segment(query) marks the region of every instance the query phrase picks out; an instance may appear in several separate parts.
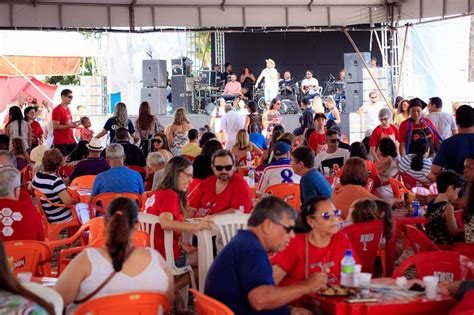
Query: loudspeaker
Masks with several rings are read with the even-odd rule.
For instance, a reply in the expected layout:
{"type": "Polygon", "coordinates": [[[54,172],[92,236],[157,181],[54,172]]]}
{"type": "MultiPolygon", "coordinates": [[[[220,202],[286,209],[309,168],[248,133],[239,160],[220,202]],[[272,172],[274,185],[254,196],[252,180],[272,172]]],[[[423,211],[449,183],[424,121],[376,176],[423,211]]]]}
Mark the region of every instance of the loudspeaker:
{"type": "Polygon", "coordinates": [[[171,77],[172,97],[172,105],[173,111],[180,107],[184,107],[188,112],[192,112],[192,97],[193,89],[194,85],[193,78],[182,75],[181,75],[171,77]]]}
{"type": "Polygon", "coordinates": [[[167,87],[167,77],[166,64],[166,60],[143,60],[142,63],[143,83],[143,87],[167,87]]]}
{"type": "Polygon", "coordinates": [[[299,111],[299,107],[297,102],[293,100],[287,99],[282,99],[281,102],[280,113],[283,114],[297,114],[299,111]]]}
{"type": "MultiPolygon", "coordinates": [[[[346,83],[357,83],[362,82],[363,78],[362,71],[365,68],[363,63],[360,59],[357,53],[344,53],[344,67],[346,75],[345,80],[346,83]]],[[[370,66],[371,54],[370,52],[362,52],[361,54],[367,65],[370,66]]]]}
{"type": "Polygon", "coordinates": [[[363,84],[361,83],[350,83],[346,85],[345,95],[346,99],[345,100],[346,104],[345,111],[349,113],[353,112],[357,112],[357,111],[363,104],[364,97],[363,84]]]}
{"type": "Polygon", "coordinates": [[[152,114],[157,115],[167,115],[167,98],[166,100],[167,92],[167,87],[154,87],[152,88],[141,88],[141,101],[147,101],[150,105],[152,114]]]}

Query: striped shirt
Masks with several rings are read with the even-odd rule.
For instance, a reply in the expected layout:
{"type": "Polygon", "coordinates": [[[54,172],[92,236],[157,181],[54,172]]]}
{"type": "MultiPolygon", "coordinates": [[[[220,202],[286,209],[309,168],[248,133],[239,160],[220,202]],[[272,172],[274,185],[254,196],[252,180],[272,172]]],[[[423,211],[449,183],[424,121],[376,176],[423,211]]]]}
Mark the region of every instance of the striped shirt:
{"type": "Polygon", "coordinates": [[[412,170],[410,164],[411,166],[412,158],[416,155],[412,154],[408,154],[404,156],[399,160],[399,167],[400,173],[405,173],[411,176],[423,184],[428,186],[432,183],[427,177],[430,172],[432,164],[432,160],[427,158],[423,159],[423,168],[419,171],[412,170]]]}
{"type": "MultiPolygon", "coordinates": [[[[60,192],[66,189],[66,187],[61,177],[55,175],[38,172],[33,179],[32,184],[33,187],[39,190],[53,203],[62,203],[62,202],[59,196],[60,192]]],[[[72,216],[70,208],[52,206],[44,200],[41,200],[42,207],[50,223],[67,222],[72,220],[72,216]]]]}

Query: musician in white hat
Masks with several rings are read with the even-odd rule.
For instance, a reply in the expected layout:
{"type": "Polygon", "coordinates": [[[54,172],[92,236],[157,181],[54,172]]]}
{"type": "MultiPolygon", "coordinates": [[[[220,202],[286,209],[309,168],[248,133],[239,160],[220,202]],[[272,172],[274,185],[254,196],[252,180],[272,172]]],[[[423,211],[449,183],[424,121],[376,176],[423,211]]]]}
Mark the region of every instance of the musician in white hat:
{"type": "Polygon", "coordinates": [[[275,62],[271,59],[266,59],[266,68],[262,70],[262,71],[256,82],[256,86],[258,86],[261,80],[265,78],[265,86],[264,90],[265,100],[268,103],[277,96],[279,89],[279,83],[278,85],[279,78],[279,74],[275,67],[275,62]]]}

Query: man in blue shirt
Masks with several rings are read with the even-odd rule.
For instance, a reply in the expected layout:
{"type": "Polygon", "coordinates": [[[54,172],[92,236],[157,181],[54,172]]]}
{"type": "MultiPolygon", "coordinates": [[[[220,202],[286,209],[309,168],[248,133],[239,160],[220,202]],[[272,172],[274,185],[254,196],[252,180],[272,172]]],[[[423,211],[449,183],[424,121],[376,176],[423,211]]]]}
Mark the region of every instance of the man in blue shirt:
{"type": "Polygon", "coordinates": [[[296,174],[301,175],[300,184],[300,188],[301,194],[300,198],[302,204],[313,198],[322,196],[331,198],[332,190],[328,182],[321,173],[314,168],[315,158],[313,151],[309,147],[302,146],[294,150],[291,157],[291,165],[296,174]]]}
{"type": "MultiPolygon", "coordinates": [[[[283,250],[295,236],[294,231],[295,220],[297,215],[291,207],[279,198],[270,196],[263,199],[256,205],[248,222],[248,230],[240,230],[217,257],[207,275],[205,289],[205,293],[227,305],[237,315],[246,315],[269,314],[273,315],[290,314],[290,311],[286,304],[306,294],[316,292],[327,286],[327,275],[323,273],[314,273],[306,280],[298,284],[284,287],[276,287],[273,279],[272,268],[268,256],[268,251],[277,252],[283,250]]],[[[291,314],[312,314],[308,310],[293,308],[291,314]]]]}
{"type": "Polygon", "coordinates": [[[106,159],[111,168],[110,170],[101,173],[96,176],[93,185],[90,202],[97,195],[108,192],[113,192],[117,193],[128,192],[140,194],[144,193],[144,184],[141,176],[138,172],[131,170],[124,165],[125,154],[124,149],[121,144],[110,144],[106,150],[106,159]]]}
{"type": "Polygon", "coordinates": [[[468,105],[461,105],[456,112],[456,123],[458,126],[459,133],[450,137],[442,142],[434,159],[429,177],[431,180],[435,181],[436,176],[440,174],[443,168],[453,170],[459,174],[463,174],[465,158],[474,153],[474,109],[468,105]]]}
{"type": "Polygon", "coordinates": [[[249,141],[251,142],[260,149],[264,150],[268,149],[265,137],[261,134],[258,125],[255,123],[251,123],[249,126],[250,133],[249,136],[249,141]]]}

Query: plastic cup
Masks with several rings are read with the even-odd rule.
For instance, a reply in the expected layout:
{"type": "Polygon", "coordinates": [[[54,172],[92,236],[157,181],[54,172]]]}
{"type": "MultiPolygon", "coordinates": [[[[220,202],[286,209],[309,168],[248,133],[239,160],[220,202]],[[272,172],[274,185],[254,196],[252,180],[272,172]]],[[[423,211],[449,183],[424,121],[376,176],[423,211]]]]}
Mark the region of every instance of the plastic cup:
{"type": "Polygon", "coordinates": [[[31,282],[32,277],[32,273],[30,272],[19,272],[17,275],[18,280],[22,283],[27,282],[31,282]]]}
{"type": "Polygon", "coordinates": [[[425,276],[423,277],[423,281],[425,288],[425,294],[427,299],[436,299],[437,297],[437,287],[439,280],[439,278],[435,276],[425,276]]]}
{"type": "Polygon", "coordinates": [[[371,281],[372,274],[370,273],[362,273],[358,274],[359,287],[361,288],[361,294],[364,296],[368,296],[369,294],[369,289],[371,281]]]}
{"type": "Polygon", "coordinates": [[[356,264],[355,267],[354,271],[356,274],[360,274],[361,273],[362,265],[360,264],[356,264]]]}
{"type": "Polygon", "coordinates": [[[361,272],[362,266],[363,265],[357,264],[354,267],[354,275],[355,273],[354,282],[354,287],[359,287],[359,281],[358,276],[361,272]]]}

